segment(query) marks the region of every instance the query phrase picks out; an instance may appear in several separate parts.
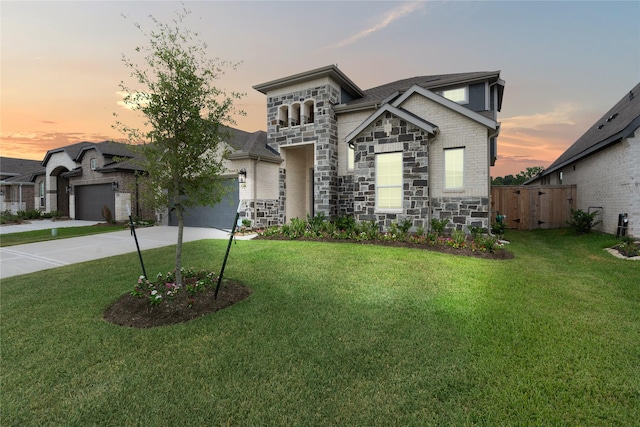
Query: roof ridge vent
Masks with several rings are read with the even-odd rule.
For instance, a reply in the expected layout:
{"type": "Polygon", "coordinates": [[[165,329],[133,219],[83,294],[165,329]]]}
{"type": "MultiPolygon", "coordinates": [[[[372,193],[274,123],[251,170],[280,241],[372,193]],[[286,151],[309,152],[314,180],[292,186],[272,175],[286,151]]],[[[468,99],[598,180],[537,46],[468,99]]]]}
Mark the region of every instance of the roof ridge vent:
{"type": "Polygon", "coordinates": [[[618,115],[618,113],[615,113],[605,120],[608,122],[610,122],[615,119],[618,115]]]}

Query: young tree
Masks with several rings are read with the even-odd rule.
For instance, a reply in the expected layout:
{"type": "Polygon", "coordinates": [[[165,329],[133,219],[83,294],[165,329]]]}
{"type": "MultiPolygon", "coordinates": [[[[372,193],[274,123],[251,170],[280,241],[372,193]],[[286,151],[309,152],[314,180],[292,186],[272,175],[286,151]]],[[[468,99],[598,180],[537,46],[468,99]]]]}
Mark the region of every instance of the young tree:
{"type": "Polygon", "coordinates": [[[168,208],[174,212],[178,220],[178,234],[175,259],[176,282],[181,285],[182,248],[185,208],[219,202],[224,195],[221,175],[224,171],[224,161],[228,155],[223,143],[226,136],[225,124],[234,124],[233,114],[244,114],[235,109],[233,103],[243,95],[233,92],[229,94],[213,85],[228,67],[235,70],[237,65],[216,59],[211,60],[206,57],[206,44],[198,39],[198,34],[182,27],[183,21],[191,13],[185,9],[178,13],[171,25],[164,24],[151,17],[156,29],[146,33],[138,23],[134,25],[147,37],[148,45],[134,48],[136,52],[144,56],[145,67],[141,67],[123,54],[122,61],[131,71],[131,76],[141,88],[131,88],[121,81],[120,88],[126,95],[124,101],[132,110],[141,112],[145,119],[145,129],[130,127],[117,120],[114,127],[124,133],[137,155],[137,163],[145,173],[140,178],[142,186],[141,197],[150,207],[158,209],[168,208]]]}

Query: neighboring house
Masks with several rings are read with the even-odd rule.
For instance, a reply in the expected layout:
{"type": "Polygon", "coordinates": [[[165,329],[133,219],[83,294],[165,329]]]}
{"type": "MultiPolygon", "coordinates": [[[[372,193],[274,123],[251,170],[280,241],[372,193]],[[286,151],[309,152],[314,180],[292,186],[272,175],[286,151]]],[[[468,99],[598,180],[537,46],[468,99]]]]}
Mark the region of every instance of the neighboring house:
{"type": "Polygon", "coordinates": [[[104,221],[106,208],[114,221],[124,221],[128,219],[128,206],[133,208],[132,214],[143,216],[145,212],[141,211],[141,207],[136,203],[135,190],[135,173],[138,169],[131,162],[118,159],[133,159],[133,154],[126,144],[108,141],[98,143],[82,142],[47,151],[42,163],[46,173],[35,178],[36,187],[45,187],[45,212],[57,211],[61,216],[82,220],[104,221]]]}
{"type": "Polygon", "coordinates": [[[636,237],[640,236],[640,135],[638,131],[640,127],[640,82],[589,129],[542,173],[524,184],[529,185],[551,185],[568,184],[577,186],[577,208],[587,212],[600,211],[597,219],[603,221],[595,229],[612,234],[617,234],[619,215],[625,215],[628,220],[628,234],[636,237]]]}
{"type": "Polygon", "coordinates": [[[33,181],[34,176],[44,171],[39,161],[16,158],[0,157],[0,211],[9,211],[15,214],[19,211],[24,211],[40,209],[39,191],[41,189],[35,185],[33,181]]]}
{"type": "Polygon", "coordinates": [[[277,175],[260,178],[278,187],[278,198],[258,200],[261,205],[271,207],[263,212],[258,205],[257,216],[264,221],[280,223],[321,213],[327,216],[349,215],[360,221],[374,221],[384,228],[395,222],[409,220],[414,227],[428,227],[431,218],[450,219],[450,226],[462,229],[469,226],[490,228],[490,167],[496,159],[496,139],[499,133],[497,113],[501,108],[504,86],[498,71],[413,77],[363,91],[334,64],[253,86],[267,96],[267,144],[283,160],[277,175]]]}

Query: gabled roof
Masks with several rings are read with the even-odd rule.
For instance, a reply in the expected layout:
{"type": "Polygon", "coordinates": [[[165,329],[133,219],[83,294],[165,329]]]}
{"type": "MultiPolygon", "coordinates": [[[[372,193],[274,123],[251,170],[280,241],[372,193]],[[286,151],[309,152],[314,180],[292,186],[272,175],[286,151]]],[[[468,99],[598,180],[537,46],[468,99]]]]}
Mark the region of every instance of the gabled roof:
{"type": "Polygon", "coordinates": [[[4,157],[0,157],[0,178],[8,178],[15,177],[41,169],[40,161],[27,159],[4,157]]]}
{"type": "Polygon", "coordinates": [[[345,137],[345,141],[348,143],[355,138],[365,129],[382,115],[388,112],[400,118],[417,126],[429,134],[434,135],[438,133],[439,131],[437,126],[405,110],[389,104],[386,104],[381,107],[345,137]]]}
{"type": "Polygon", "coordinates": [[[459,113],[460,114],[485,126],[491,129],[496,129],[497,125],[496,121],[469,109],[459,104],[422,87],[417,85],[413,85],[400,96],[392,102],[392,106],[399,106],[412,95],[418,94],[459,113]]]}
{"type": "Polygon", "coordinates": [[[70,145],[53,149],[52,150],[48,150],[41,164],[42,166],[46,166],[50,158],[53,154],[60,153],[66,153],[70,159],[75,159],[84,147],[94,147],[95,143],[85,141],[70,145]]]}
{"type": "Polygon", "coordinates": [[[255,159],[259,158],[262,160],[277,162],[283,162],[279,154],[267,145],[267,133],[263,131],[258,131],[251,133],[229,127],[227,129],[229,133],[229,139],[224,141],[231,146],[235,151],[230,155],[230,159],[237,159],[248,158],[255,159]]]}
{"type": "MultiPolygon", "coordinates": [[[[495,82],[499,84],[502,91],[505,83],[499,77],[501,71],[484,71],[480,72],[475,72],[413,77],[392,82],[366,90],[363,97],[352,100],[345,105],[354,107],[359,104],[374,103],[380,103],[403,93],[413,86],[418,86],[427,89],[433,90],[486,80],[491,82],[495,82]]],[[[498,98],[502,98],[501,92],[498,98]]]]}
{"type": "Polygon", "coordinates": [[[104,141],[99,143],[89,143],[81,148],[74,159],[75,161],[79,162],[87,151],[94,149],[101,155],[108,158],[119,157],[131,158],[136,156],[127,144],[113,141],[104,141]]]}
{"type": "Polygon", "coordinates": [[[640,83],[639,83],[596,122],[540,175],[536,177],[531,181],[559,170],[566,166],[620,141],[632,135],[640,126],[640,83]]]}
{"type": "Polygon", "coordinates": [[[364,92],[335,65],[329,65],[289,76],[281,78],[253,86],[253,88],[264,94],[273,90],[293,85],[320,78],[329,77],[336,81],[341,87],[353,96],[358,98],[364,96],[364,92]]]}

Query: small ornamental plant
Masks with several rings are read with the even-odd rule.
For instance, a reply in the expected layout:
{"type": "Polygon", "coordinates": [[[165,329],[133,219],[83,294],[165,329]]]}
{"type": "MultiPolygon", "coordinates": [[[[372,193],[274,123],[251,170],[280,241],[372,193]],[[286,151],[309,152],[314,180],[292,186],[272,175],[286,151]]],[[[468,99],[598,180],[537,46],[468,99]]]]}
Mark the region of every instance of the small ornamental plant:
{"type": "Polygon", "coordinates": [[[268,239],[314,239],[379,243],[386,244],[402,243],[425,247],[447,247],[479,253],[484,252],[494,254],[505,248],[498,237],[485,233],[485,228],[469,226],[470,236],[460,229],[453,229],[449,236],[446,232],[448,219],[439,220],[434,218],[430,222],[429,232],[422,226],[416,227],[415,231],[411,232],[412,223],[408,220],[399,219],[395,222],[390,224],[387,231],[382,231],[374,220],[357,222],[351,217],[343,216],[329,220],[323,216],[312,217],[308,216],[307,220],[296,218],[292,218],[289,224],[257,230],[258,236],[268,239]]]}
{"type": "Polygon", "coordinates": [[[196,270],[192,268],[182,268],[181,270],[183,281],[183,285],[179,285],[175,283],[175,271],[164,274],[158,273],[154,282],[150,281],[144,276],[140,276],[134,288],[131,292],[132,297],[147,298],[151,307],[163,303],[170,304],[172,299],[182,292],[188,292],[190,302],[189,307],[192,307],[196,300],[195,296],[202,291],[217,284],[218,277],[215,273],[205,270],[196,270]]]}

